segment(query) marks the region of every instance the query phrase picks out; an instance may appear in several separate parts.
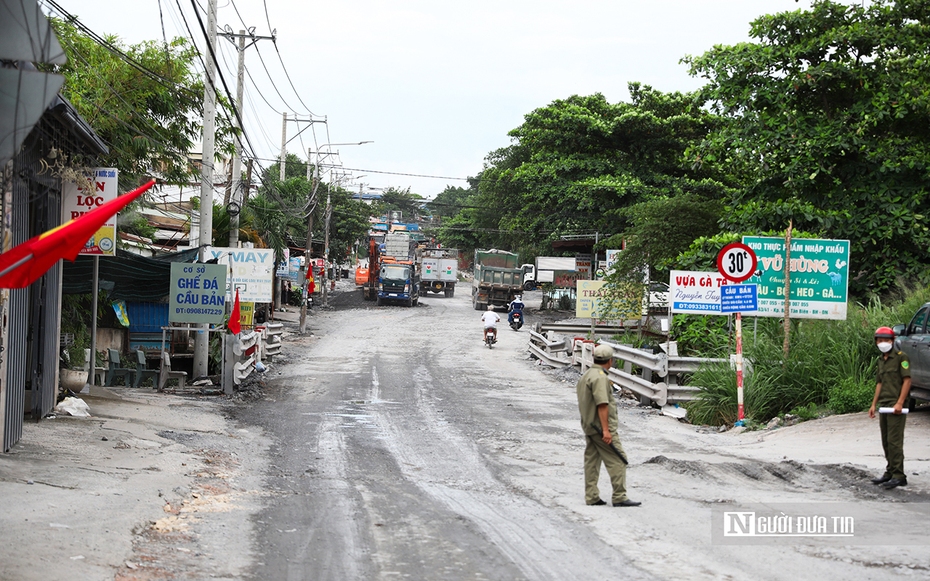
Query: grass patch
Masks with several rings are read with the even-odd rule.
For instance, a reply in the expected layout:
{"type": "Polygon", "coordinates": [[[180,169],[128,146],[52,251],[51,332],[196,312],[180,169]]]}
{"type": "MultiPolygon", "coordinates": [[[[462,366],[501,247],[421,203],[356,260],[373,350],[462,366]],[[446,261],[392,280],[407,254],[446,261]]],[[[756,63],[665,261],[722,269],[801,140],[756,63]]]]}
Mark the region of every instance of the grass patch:
{"type": "MultiPolygon", "coordinates": [[[[930,291],[923,289],[909,293],[897,303],[885,305],[876,300],[866,306],[850,304],[846,321],[796,320],[791,322],[789,355],[784,357],[782,320],[759,317],[755,329],[751,318],[744,321],[744,356],[753,369],[744,379],[744,401],[746,418],[763,424],[773,417],[789,413],[808,419],[817,418],[822,410],[838,413],[853,413],[868,409],[874,392],[876,364],[879,353],[874,345],[874,330],[880,326],[908,322],[918,307],[930,299],[930,291]]],[[[697,400],[688,404],[688,414],[693,423],[713,425],[732,424],[737,418],[736,375],[728,363],[702,366],[690,383],[702,387],[697,400]]],[[[683,335],[702,348],[687,354],[705,357],[717,357],[732,350],[729,337],[722,334],[720,323],[699,322],[694,328],[683,330],[683,335]]],[[[704,318],[725,320],[722,316],[704,318]]]]}

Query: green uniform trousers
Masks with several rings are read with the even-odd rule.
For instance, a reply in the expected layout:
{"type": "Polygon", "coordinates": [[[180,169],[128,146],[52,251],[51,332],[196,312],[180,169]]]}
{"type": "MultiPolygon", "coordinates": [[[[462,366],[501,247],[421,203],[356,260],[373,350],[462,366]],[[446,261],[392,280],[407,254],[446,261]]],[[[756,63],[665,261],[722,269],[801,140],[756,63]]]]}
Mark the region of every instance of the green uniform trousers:
{"type": "Polygon", "coordinates": [[[887,463],[885,474],[897,479],[906,479],[904,468],[904,454],[903,450],[906,415],[902,414],[898,415],[885,413],[879,415],[882,445],[887,463]]]}
{"type": "Polygon", "coordinates": [[[625,455],[619,439],[616,433],[612,433],[612,445],[605,444],[600,435],[594,436],[586,435],[586,446],[584,456],[585,498],[586,504],[592,504],[601,499],[597,484],[600,473],[601,463],[605,465],[613,488],[612,503],[616,504],[628,499],[626,488],[626,464],[620,457],[618,453],[625,455]]]}

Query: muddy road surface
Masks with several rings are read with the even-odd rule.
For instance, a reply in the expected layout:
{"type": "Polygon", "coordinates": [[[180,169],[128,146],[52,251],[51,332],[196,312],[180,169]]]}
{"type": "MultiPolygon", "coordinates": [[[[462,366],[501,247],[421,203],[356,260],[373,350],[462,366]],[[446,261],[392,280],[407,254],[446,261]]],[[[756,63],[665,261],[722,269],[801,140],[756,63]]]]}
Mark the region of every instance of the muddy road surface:
{"type": "MultiPolygon", "coordinates": [[[[310,322],[312,336],[290,335],[285,343],[283,360],[268,373],[264,399],[235,408],[235,420],[247,428],[259,428],[273,441],[264,482],[264,507],[252,517],[253,557],[249,578],[282,580],[415,579],[557,580],[607,578],[644,579],[865,579],[930,578],[930,548],[914,539],[930,533],[929,495],[923,474],[930,472],[930,449],[909,447],[908,470],[916,472],[909,487],[885,492],[867,482],[882,465],[877,425],[860,415],[826,419],[768,433],[724,433],[679,422],[625,398],[620,403],[620,436],[630,458],[628,484],[631,498],[644,502],[639,508],[584,505],[581,437],[574,390],[577,373],[542,369],[526,355],[527,331],[511,332],[503,312],[499,343],[490,351],[482,342],[480,317],[463,286],[454,298],[431,295],[412,308],[352,302],[347,288],[339,309],[315,313],[310,322]],[[736,545],[721,537],[723,512],[795,506],[798,516],[853,513],[860,526],[855,535],[838,538],[762,538],[736,545]],[[903,534],[875,537],[874,519],[897,523],[903,534]]],[[[930,440],[927,413],[910,418],[907,438],[930,440]]],[[[600,482],[602,498],[610,499],[606,472],[600,482]]]]}

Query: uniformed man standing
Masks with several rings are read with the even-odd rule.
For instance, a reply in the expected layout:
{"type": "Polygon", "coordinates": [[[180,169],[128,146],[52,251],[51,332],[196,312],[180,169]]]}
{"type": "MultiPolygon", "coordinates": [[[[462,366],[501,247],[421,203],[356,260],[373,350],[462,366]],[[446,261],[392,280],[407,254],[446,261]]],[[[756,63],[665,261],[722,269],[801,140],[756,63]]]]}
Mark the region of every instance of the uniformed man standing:
{"type": "Polygon", "coordinates": [[[877,383],[872,404],[869,410],[870,419],[875,417],[877,407],[893,408],[893,413],[880,413],[880,423],[881,439],[887,464],[882,476],[871,481],[875,484],[879,484],[888,489],[906,485],[907,481],[903,466],[904,460],[903,446],[906,415],[901,412],[908,397],[911,382],[908,357],[903,352],[893,350],[894,331],[887,327],[881,327],[876,330],[875,337],[876,345],[882,353],[878,362],[877,383]]]}
{"type": "Polygon", "coordinates": [[[626,468],[628,463],[617,433],[618,423],[617,408],[607,370],[611,368],[614,354],[612,347],[600,345],[593,350],[594,364],[580,379],[576,388],[582,427],[586,440],[584,456],[585,498],[587,505],[606,505],[605,501],[601,499],[597,485],[601,464],[605,465],[613,488],[612,507],[633,507],[642,504],[628,498],[626,490],[626,468]]]}

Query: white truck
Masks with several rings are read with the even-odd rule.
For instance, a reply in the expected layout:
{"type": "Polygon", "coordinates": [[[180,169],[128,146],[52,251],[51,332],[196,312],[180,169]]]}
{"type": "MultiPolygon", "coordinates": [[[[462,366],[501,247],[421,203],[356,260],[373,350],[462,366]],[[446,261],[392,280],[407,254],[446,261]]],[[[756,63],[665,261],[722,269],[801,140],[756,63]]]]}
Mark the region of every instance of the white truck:
{"type": "Polygon", "coordinates": [[[521,266],[523,273],[523,288],[527,291],[533,291],[540,283],[549,282],[553,282],[553,276],[555,271],[567,271],[572,272],[576,270],[576,257],[536,257],[536,264],[524,264],[521,266]]]}
{"type": "Polygon", "coordinates": [[[453,296],[458,276],[458,257],[459,253],[457,249],[437,248],[425,248],[421,250],[420,261],[420,292],[425,297],[429,292],[438,293],[443,293],[446,298],[453,296]]]}

